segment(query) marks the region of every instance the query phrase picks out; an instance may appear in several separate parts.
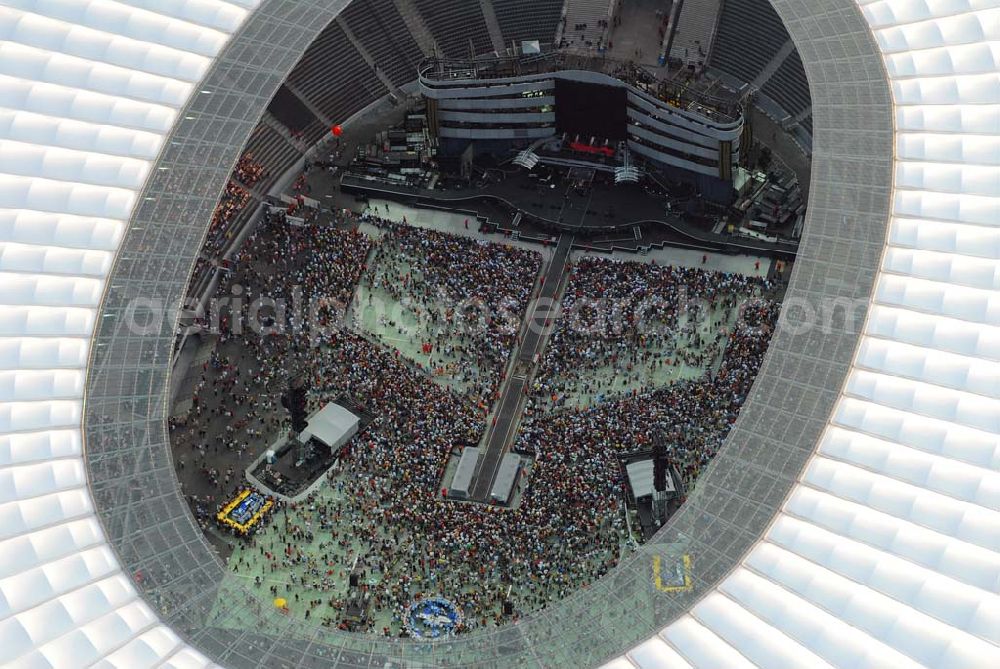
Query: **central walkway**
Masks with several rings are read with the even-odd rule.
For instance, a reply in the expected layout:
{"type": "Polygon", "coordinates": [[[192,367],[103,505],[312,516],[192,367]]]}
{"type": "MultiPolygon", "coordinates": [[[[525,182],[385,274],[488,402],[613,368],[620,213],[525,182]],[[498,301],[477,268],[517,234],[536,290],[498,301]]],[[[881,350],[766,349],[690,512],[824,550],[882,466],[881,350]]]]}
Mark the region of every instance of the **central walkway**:
{"type": "Polygon", "coordinates": [[[472,491],[472,499],[487,503],[500,461],[511,444],[521,417],[521,405],[531,372],[551,330],[552,320],[558,305],[559,289],[567,272],[573,236],[565,233],[560,238],[553,257],[547,269],[537,296],[529,305],[520,345],[512,352],[511,359],[515,361],[507,378],[503,383],[492,426],[488,429],[485,440],[485,449],[472,491]]]}

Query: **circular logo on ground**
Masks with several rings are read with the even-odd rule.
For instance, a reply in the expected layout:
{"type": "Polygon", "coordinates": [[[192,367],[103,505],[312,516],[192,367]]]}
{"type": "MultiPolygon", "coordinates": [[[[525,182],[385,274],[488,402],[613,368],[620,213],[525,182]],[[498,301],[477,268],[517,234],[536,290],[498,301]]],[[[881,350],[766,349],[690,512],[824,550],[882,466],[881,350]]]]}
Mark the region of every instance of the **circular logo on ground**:
{"type": "Polygon", "coordinates": [[[462,615],[460,609],[448,599],[441,597],[424,598],[411,604],[407,612],[404,626],[413,638],[434,639],[452,635],[462,621],[462,615]]]}

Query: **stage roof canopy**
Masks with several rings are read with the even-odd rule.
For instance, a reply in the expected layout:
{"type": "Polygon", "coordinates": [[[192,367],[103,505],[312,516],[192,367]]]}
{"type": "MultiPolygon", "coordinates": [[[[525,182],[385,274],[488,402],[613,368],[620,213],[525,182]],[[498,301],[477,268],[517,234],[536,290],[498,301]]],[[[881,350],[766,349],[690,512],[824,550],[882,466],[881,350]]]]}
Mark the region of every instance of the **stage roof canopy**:
{"type": "MultiPolygon", "coordinates": [[[[654,491],[654,465],[653,460],[649,459],[626,464],[626,470],[630,486],[636,499],[652,495],[654,491]]],[[[670,493],[675,493],[676,489],[672,475],[667,474],[665,492],[670,493]]]]}
{"type": "Polygon", "coordinates": [[[346,442],[358,432],[360,419],[354,414],[338,404],[329,403],[310,418],[306,428],[300,436],[300,441],[305,442],[311,438],[315,438],[331,448],[337,448],[346,442]]]}

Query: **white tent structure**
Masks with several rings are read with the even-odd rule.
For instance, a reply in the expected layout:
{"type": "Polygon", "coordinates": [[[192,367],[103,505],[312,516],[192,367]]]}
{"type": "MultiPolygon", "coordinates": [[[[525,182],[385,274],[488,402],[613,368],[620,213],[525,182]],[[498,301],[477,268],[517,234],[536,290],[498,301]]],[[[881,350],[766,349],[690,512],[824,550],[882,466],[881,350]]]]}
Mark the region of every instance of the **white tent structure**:
{"type": "Polygon", "coordinates": [[[479,461],[481,457],[481,449],[477,447],[465,447],[462,452],[448,491],[449,496],[461,499],[469,499],[474,478],[479,461]]]}
{"type": "Polygon", "coordinates": [[[332,449],[336,450],[345,444],[358,432],[360,419],[346,408],[334,403],[329,403],[309,418],[306,429],[298,437],[298,441],[305,443],[313,437],[332,449]]]}
{"type": "MultiPolygon", "coordinates": [[[[894,100],[895,136],[893,212],[863,337],[833,413],[807,467],[764,536],[732,571],[682,617],[605,667],[1000,667],[1000,177],[1000,6],[993,0],[858,0],[884,61],[894,100]]],[[[124,573],[106,540],[87,483],[81,434],[84,380],[101,299],[128,220],[165,139],[222,48],[257,6],[257,0],[0,0],[0,665],[19,667],[205,667],[212,663],[161,622],[132,585],[142,574],[124,573]]]]}
{"type": "MultiPolygon", "coordinates": [[[[626,473],[633,496],[637,499],[653,495],[655,491],[654,482],[654,462],[651,458],[630,463],[626,465],[626,473]]],[[[676,493],[673,477],[668,474],[665,480],[665,493],[676,493]]]]}

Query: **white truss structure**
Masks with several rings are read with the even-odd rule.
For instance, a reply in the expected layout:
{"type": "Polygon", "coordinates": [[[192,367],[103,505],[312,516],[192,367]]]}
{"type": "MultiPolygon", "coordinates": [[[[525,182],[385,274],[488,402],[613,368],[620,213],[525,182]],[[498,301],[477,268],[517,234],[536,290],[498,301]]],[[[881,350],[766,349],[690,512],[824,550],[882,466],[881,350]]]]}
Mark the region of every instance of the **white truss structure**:
{"type": "Polygon", "coordinates": [[[616,184],[629,183],[638,183],[640,176],[639,169],[632,162],[631,156],[626,144],[623,150],[623,164],[615,168],[614,177],[616,184]]]}
{"type": "Polygon", "coordinates": [[[525,168],[529,170],[533,169],[538,163],[540,159],[539,157],[531,148],[520,151],[512,161],[514,164],[525,168]]]}

